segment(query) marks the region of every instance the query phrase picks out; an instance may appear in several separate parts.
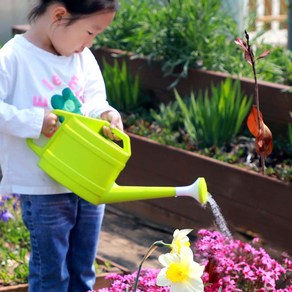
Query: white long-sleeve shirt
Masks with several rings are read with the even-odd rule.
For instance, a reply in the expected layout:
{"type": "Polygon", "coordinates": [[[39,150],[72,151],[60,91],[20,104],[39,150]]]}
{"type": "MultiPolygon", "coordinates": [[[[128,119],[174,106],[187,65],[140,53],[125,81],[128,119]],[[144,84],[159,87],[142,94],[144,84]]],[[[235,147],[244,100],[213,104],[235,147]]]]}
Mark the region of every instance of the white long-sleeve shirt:
{"type": "Polygon", "coordinates": [[[69,192],[68,190],[52,179],[41,170],[38,166],[39,157],[26,145],[26,138],[38,139],[41,144],[46,138],[41,133],[45,108],[51,109],[51,97],[57,94],[62,95],[63,88],[70,88],[82,105],[81,110],[84,115],[98,118],[102,112],[113,109],[106,100],[106,93],[104,81],[99,67],[93,55],[87,47],[82,53],[67,57],[55,55],[37,47],[25,39],[23,35],[17,35],[1,48],[0,53],[0,162],[3,176],[0,186],[0,193],[4,194],[11,193],[34,194],[55,194],[69,192]]]}

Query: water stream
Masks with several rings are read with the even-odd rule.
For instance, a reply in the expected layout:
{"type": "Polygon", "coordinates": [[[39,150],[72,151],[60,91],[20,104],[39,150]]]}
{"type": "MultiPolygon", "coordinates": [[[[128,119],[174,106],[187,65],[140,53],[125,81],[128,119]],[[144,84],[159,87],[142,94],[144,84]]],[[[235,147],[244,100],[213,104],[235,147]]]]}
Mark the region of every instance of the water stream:
{"type": "Polygon", "coordinates": [[[232,239],[232,235],[228,227],[225,219],[222,214],[220,209],[216,201],[215,201],[210,193],[208,193],[208,203],[209,203],[213,214],[215,219],[215,222],[217,226],[223,235],[230,239],[232,239]]]}

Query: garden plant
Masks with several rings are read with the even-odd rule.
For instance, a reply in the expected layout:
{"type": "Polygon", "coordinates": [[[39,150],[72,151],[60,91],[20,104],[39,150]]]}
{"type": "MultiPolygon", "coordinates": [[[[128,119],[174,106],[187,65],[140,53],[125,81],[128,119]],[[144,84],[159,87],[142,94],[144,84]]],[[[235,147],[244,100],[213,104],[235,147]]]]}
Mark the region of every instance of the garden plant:
{"type": "Polygon", "coordinates": [[[22,283],[27,283],[28,269],[28,255],[30,248],[29,234],[21,219],[21,214],[19,206],[19,195],[0,195],[0,285],[10,285],[22,283]]]}
{"type": "Polygon", "coordinates": [[[257,80],[256,63],[259,59],[266,57],[270,52],[266,51],[261,54],[256,58],[251,47],[249,40],[249,35],[245,30],[246,42],[238,38],[234,41],[243,49],[246,61],[251,65],[254,77],[255,89],[255,94],[254,98],[255,104],[252,109],[250,113],[248,118],[247,123],[249,130],[256,140],[255,143],[255,147],[257,152],[260,156],[262,168],[262,173],[265,173],[265,159],[272,151],[272,134],[269,128],[264,123],[262,114],[260,110],[260,102],[258,86],[257,80]]]}
{"type": "Polygon", "coordinates": [[[219,291],[241,291],[245,292],[254,291],[268,291],[289,292],[292,288],[292,263],[287,254],[283,254],[281,259],[278,261],[270,257],[264,249],[258,246],[258,240],[256,237],[252,243],[245,243],[239,240],[226,237],[218,231],[202,229],[198,231],[196,241],[190,244],[188,235],[192,230],[187,229],[183,230],[174,230],[173,239],[170,244],[166,244],[162,241],[158,241],[153,244],[146,256],[150,255],[154,248],[166,246],[170,248],[170,252],[159,256],[159,261],[163,267],[162,269],[141,269],[129,275],[121,275],[113,274],[106,277],[112,281],[111,287],[98,290],[100,292],[126,292],[145,291],[178,292],[183,291],[187,292],[198,291],[212,292],[219,291]]]}
{"type": "MultiPolygon", "coordinates": [[[[159,241],[153,243],[140,265],[140,275],[137,279],[137,271],[126,275],[110,274],[106,277],[112,281],[111,287],[98,290],[102,292],[117,292],[146,291],[179,291],[190,283],[198,290],[183,290],[186,291],[200,291],[203,284],[205,291],[268,291],[290,292],[292,288],[292,262],[288,255],[284,253],[279,259],[275,260],[261,247],[259,238],[255,238],[250,243],[226,237],[217,230],[199,230],[196,235],[196,239],[193,243],[189,242],[188,234],[193,230],[176,230],[173,235],[173,241],[169,244],[159,241]],[[156,248],[170,248],[170,253],[162,254],[159,259],[162,265],[162,269],[143,269],[142,265],[156,248]]],[[[19,200],[19,195],[1,196],[0,240],[1,246],[0,260],[1,264],[0,286],[18,284],[27,282],[28,269],[29,235],[20,217],[19,200]]]]}
{"type": "MultiPolygon", "coordinates": [[[[227,80],[217,85],[212,85],[211,89],[188,96],[180,96],[179,92],[175,90],[176,99],[165,103],[156,104],[139,85],[140,90],[135,102],[137,106],[128,111],[124,105],[133,104],[131,96],[113,88],[116,85],[105,77],[109,98],[112,92],[118,110],[122,112],[125,128],[129,132],[149,138],[163,144],[170,145],[197,153],[258,172],[262,165],[258,159],[258,154],[255,150],[253,139],[247,131],[244,122],[251,108],[251,103],[256,101],[251,96],[247,97],[241,91],[239,82],[227,80]],[[119,91],[122,95],[116,96],[115,90],[119,91]],[[123,100],[122,105],[118,103],[123,100]],[[228,116],[229,122],[225,120],[228,116]]],[[[288,182],[292,181],[291,159],[292,155],[292,145],[289,141],[289,130],[286,136],[274,137],[274,144],[272,153],[266,159],[265,174],[288,182]]],[[[122,65],[118,66],[116,61],[112,66],[108,63],[104,62],[106,70],[106,76],[111,76],[110,80],[118,80],[119,87],[129,88],[134,77],[128,78],[122,77],[125,73],[130,74],[122,65]]]]}
{"type": "Polygon", "coordinates": [[[207,148],[212,146],[219,147],[229,144],[238,134],[247,115],[250,110],[252,100],[241,93],[239,80],[233,83],[231,79],[227,79],[218,86],[211,85],[210,92],[206,91],[204,94],[198,93],[195,99],[193,92],[186,103],[180,96],[176,90],[175,92],[175,96],[184,117],[184,126],[193,144],[198,146],[200,148],[207,148]]]}
{"type": "MultiPolygon", "coordinates": [[[[288,254],[282,254],[283,258],[276,260],[270,257],[266,251],[258,244],[259,239],[255,237],[251,243],[245,243],[239,240],[227,237],[218,231],[198,230],[196,242],[192,246],[186,238],[190,230],[175,230],[171,245],[160,241],[155,242],[144,257],[137,272],[127,276],[111,275],[107,277],[113,281],[111,287],[99,290],[103,292],[122,291],[179,291],[278,291],[287,292],[292,290],[292,262],[288,254]],[[142,269],[142,265],[155,248],[169,246],[171,252],[158,257],[163,269],[142,269]]],[[[255,61],[268,55],[267,51],[261,54],[258,58],[254,57],[253,52],[249,44],[249,37],[246,32],[247,43],[238,38],[236,42],[244,50],[246,61],[252,65],[255,81],[255,102],[249,114],[247,121],[248,128],[255,139],[254,146],[263,165],[266,157],[272,152],[272,134],[264,123],[259,104],[259,94],[257,86],[257,78],[255,66],[255,61]]],[[[184,116],[185,129],[197,130],[199,126],[191,128],[197,120],[190,121],[190,105],[185,105],[176,92],[177,101],[184,115],[179,115],[179,120],[184,116]]],[[[166,115],[162,116],[154,114],[160,123],[171,123],[164,117],[175,117],[165,106],[160,106],[160,111],[166,115]]],[[[206,109],[203,98],[199,97],[198,104],[202,103],[201,110],[206,109]]],[[[195,110],[193,116],[202,121],[200,112],[195,110]]],[[[192,108],[196,109],[196,99],[192,97],[191,102],[192,108]]],[[[245,110],[241,123],[250,109],[250,103],[245,110]]],[[[177,103],[171,103],[169,107],[177,111],[177,103]]],[[[220,112],[220,101],[215,108],[220,112]]],[[[200,141],[194,132],[195,142],[200,141]]]]}
{"type": "MultiPolygon", "coordinates": [[[[162,69],[165,75],[174,75],[179,78],[170,87],[175,88],[181,77],[187,77],[189,68],[200,68],[233,74],[233,76],[254,78],[254,72],[242,62],[242,57],[233,41],[238,34],[235,22],[232,19],[216,0],[182,1],[178,0],[168,1],[151,1],[132,0],[128,1],[122,1],[120,9],[112,26],[107,29],[104,34],[98,37],[95,42],[94,49],[104,47],[118,49],[130,53],[130,59],[142,57],[150,61],[159,61],[162,65],[162,69]],[[169,23],[175,23],[175,25],[166,25],[169,23]]],[[[257,159],[259,154],[253,149],[253,140],[243,127],[233,133],[234,139],[225,138],[226,143],[219,146],[215,144],[210,147],[199,147],[199,144],[204,145],[205,141],[194,143],[194,130],[187,131],[185,126],[186,118],[181,112],[181,108],[174,102],[157,106],[147,100],[146,109],[144,104],[144,109],[131,107],[133,113],[124,115],[125,126],[128,131],[139,135],[146,136],[159,142],[193,151],[230,163],[239,165],[257,171],[265,165],[257,159]]],[[[291,76],[292,52],[282,47],[274,47],[258,43],[254,40],[257,46],[251,46],[256,55],[260,51],[270,51],[269,57],[263,62],[257,62],[257,79],[274,82],[280,84],[291,85],[291,76]]],[[[288,182],[292,182],[291,164],[292,148],[288,133],[273,137],[273,151],[265,160],[266,165],[265,174],[288,182]]],[[[143,104],[146,95],[141,94],[139,103],[143,104]]],[[[214,125],[213,132],[220,134],[222,127],[217,131],[214,125]]],[[[177,91],[177,96],[188,99],[177,91]]],[[[252,15],[249,15],[249,22],[253,23],[252,15]]],[[[129,99],[121,95],[120,100],[129,99]]],[[[187,123],[189,130],[193,123],[187,123]]],[[[199,97],[195,95],[195,101],[199,97]]],[[[200,95],[208,94],[204,92],[200,95]]]]}
{"type": "MultiPolygon", "coordinates": [[[[0,195],[0,289],[6,287],[10,288],[13,286],[17,286],[20,284],[27,284],[29,269],[28,271],[30,247],[30,240],[29,233],[22,220],[19,202],[19,195],[15,194],[10,195],[0,195]]],[[[125,272],[116,267],[112,262],[102,259],[98,259],[95,263],[95,267],[97,275],[115,271],[125,272]]]]}
{"type": "Polygon", "coordinates": [[[106,82],[106,87],[109,103],[120,111],[124,113],[128,113],[137,108],[141,106],[141,98],[139,98],[140,92],[141,92],[140,87],[139,76],[132,77],[128,72],[127,66],[125,62],[122,63],[121,68],[118,63],[115,59],[113,66],[109,65],[104,59],[103,61],[103,75],[106,82]],[[123,98],[119,97],[123,96],[123,98]]]}
{"type": "MultiPolygon", "coordinates": [[[[253,78],[253,74],[250,69],[242,64],[241,57],[233,44],[233,40],[237,37],[238,33],[236,23],[217,0],[163,0],[159,1],[127,0],[122,0],[121,5],[114,22],[106,31],[95,39],[94,50],[103,47],[131,52],[131,58],[143,57],[150,61],[161,61],[163,73],[179,77],[172,86],[174,88],[179,79],[188,76],[188,68],[204,69],[232,74],[241,77],[248,77],[253,78]]],[[[257,42],[256,54],[258,50],[272,50],[267,61],[258,64],[258,79],[281,84],[292,85],[292,52],[286,48],[272,46],[257,42]]],[[[254,23],[254,16],[250,13],[248,23],[254,23]]]]}
{"type": "MultiPolygon", "coordinates": [[[[249,125],[256,125],[248,128],[255,139],[248,138],[248,143],[243,143],[245,131],[240,127],[251,105],[242,94],[237,83],[233,84],[228,80],[219,86],[212,86],[211,92],[201,93],[197,96],[192,95],[186,105],[176,90],[176,101],[151,107],[148,103],[148,113],[141,106],[146,96],[140,95],[139,78],[130,76],[124,63],[120,69],[116,62],[112,68],[104,63],[105,79],[109,96],[119,109],[124,112],[126,130],[156,139],[160,142],[199,152],[232,163],[246,163],[247,155],[253,155],[255,160],[260,157],[262,166],[270,161],[268,155],[273,156],[270,132],[263,130],[265,126],[260,111],[258,93],[256,89],[256,107],[252,108],[249,125]],[[226,96],[238,97],[233,103],[230,122],[224,128],[228,133],[221,132],[221,122],[206,124],[212,118],[212,114],[195,121],[190,115],[198,116],[206,108],[215,111],[208,102],[209,94],[218,97],[217,110],[222,106],[222,112],[226,111],[230,100],[226,101],[226,96]],[[209,138],[206,133],[196,133],[194,129],[208,127],[207,131],[213,131],[209,138]],[[250,150],[250,144],[254,145],[255,140],[257,153],[250,150]],[[115,82],[110,84],[111,76],[115,82]],[[235,150],[230,149],[235,145],[235,150]],[[130,114],[130,110],[136,113],[130,114]]],[[[121,8],[113,25],[102,35],[96,39],[96,48],[104,46],[133,52],[136,57],[143,55],[152,60],[162,61],[165,74],[173,74],[180,78],[187,76],[188,67],[200,68],[256,77],[254,56],[248,38],[246,43],[237,38],[237,42],[245,52],[246,59],[252,66],[252,72],[242,64],[239,54],[229,42],[235,37],[235,24],[221,11],[217,1],[213,0],[156,1],[122,0],[121,8]],[[175,17],[177,25],[168,25],[175,17]],[[190,11],[198,11],[195,16],[190,11]]],[[[283,254],[283,259],[274,260],[259,246],[255,238],[251,244],[232,239],[226,238],[218,231],[198,230],[196,242],[190,243],[187,236],[191,230],[175,231],[173,243],[168,244],[158,241],[153,247],[165,246],[170,248],[171,252],[161,256],[159,260],[163,266],[162,270],[142,269],[137,283],[137,272],[130,275],[122,276],[117,274],[109,276],[113,283],[111,288],[99,290],[103,292],[133,291],[133,289],[160,291],[170,291],[170,286],[180,289],[190,282],[200,289],[204,283],[205,291],[276,291],[287,292],[292,290],[292,263],[288,255],[283,254]],[[185,273],[185,267],[190,273],[185,273]],[[183,274],[183,278],[176,277],[183,274]]],[[[27,282],[28,267],[29,237],[28,232],[22,222],[17,195],[2,196],[0,206],[0,285],[8,285],[27,282]]],[[[272,50],[267,62],[259,63],[258,68],[260,79],[292,85],[292,53],[282,48],[270,48],[272,50]]],[[[273,151],[283,153],[286,160],[280,170],[265,168],[265,173],[291,182],[292,128],[290,124],[285,142],[274,140],[273,151]]],[[[265,52],[259,58],[266,56],[265,52]]]]}

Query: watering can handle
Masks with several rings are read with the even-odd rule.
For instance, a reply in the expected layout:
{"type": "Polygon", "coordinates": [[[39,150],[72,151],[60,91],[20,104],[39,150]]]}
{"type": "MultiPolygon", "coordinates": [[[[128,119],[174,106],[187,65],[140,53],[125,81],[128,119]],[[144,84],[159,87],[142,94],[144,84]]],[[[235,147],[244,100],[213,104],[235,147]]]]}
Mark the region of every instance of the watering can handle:
{"type": "MultiPolygon", "coordinates": [[[[121,139],[123,142],[123,148],[127,153],[131,154],[130,139],[128,135],[124,132],[120,130],[117,128],[111,128],[111,132],[117,137],[121,139]]],[[[103,125],[110,127],[110,123],[107,121],[102,120],[106,123],[103,125]]]]}
{"type": "MultiPolygon", "coordinates": [[[[123,142],[123,148],[127,153],[131,154],[130,138],[129,137],[126,133],[116,128],[111,128],[111,132],[117,137],[120,138],[123,142]]],[[[62,116],[64,119],[65,120],[70,117],[73,116],[77,115],[76,114],[69,112],[61,110],[55,110],[51,111],[58,116],[62,116]]],[[[101,125],[101,127],[105,126],[110,127],[110,123],[109,122],[105,120],[92,118],[84,116],[80,116],[86,119],[92,119],[97,122],[101,125]]],[[[110,139],[107,140],[111,141],[110,139]]]]}
{"type": "Polygon", "coordinates": [[[34,143],[33,139],[31,138],[27,138],[26,141],[28,146],[40,157],[41,157],[43,152],[44,152],[45,148],[43,147],[41,147],[34,143]]]}
{"type": "MultiPolygon", "coordinates": [[[[123,143],[123,150],[129,154],[131,154],[131,152],[130,139],[128,135],[122,131],[116,128],[112,128],[111,130],[114,135],[121,139],[123,143]]],[[[46,149],[46,147],[41,147],[36,144],[32,138],[28,138],[26,142],[27,142],[28,145],[40,158],[46,149]]],[[[68,112],[61,110],[53,110],[52,112],[58,116],[62,116],[65,119],[77,115],[70,112],[68,112]]],[[[110,127],[110,123],[108,121],[99,119],[92,119],[98,122],[101,126],[106,126],[110,127]]],[[[113,143],[115,143],[109,139],[107,139],[113,143]]],[[[88,117],[80,116],[86,118],[88,117]]]]}

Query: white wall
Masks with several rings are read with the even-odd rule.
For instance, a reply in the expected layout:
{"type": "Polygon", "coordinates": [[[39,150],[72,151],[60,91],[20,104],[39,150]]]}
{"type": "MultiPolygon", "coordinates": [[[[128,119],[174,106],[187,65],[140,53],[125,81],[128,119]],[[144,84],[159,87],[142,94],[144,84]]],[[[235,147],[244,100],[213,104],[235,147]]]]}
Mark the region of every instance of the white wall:
{"type": "Polygon", "coordinates": [[[27,22],[26,18],[28,13],[35,3],[35,0],[0,0],[0,44],[3,44],[2,45],[10,39],[12,35],[11,30],[12,26],[18,24],[27,24],[27,22]]]}

